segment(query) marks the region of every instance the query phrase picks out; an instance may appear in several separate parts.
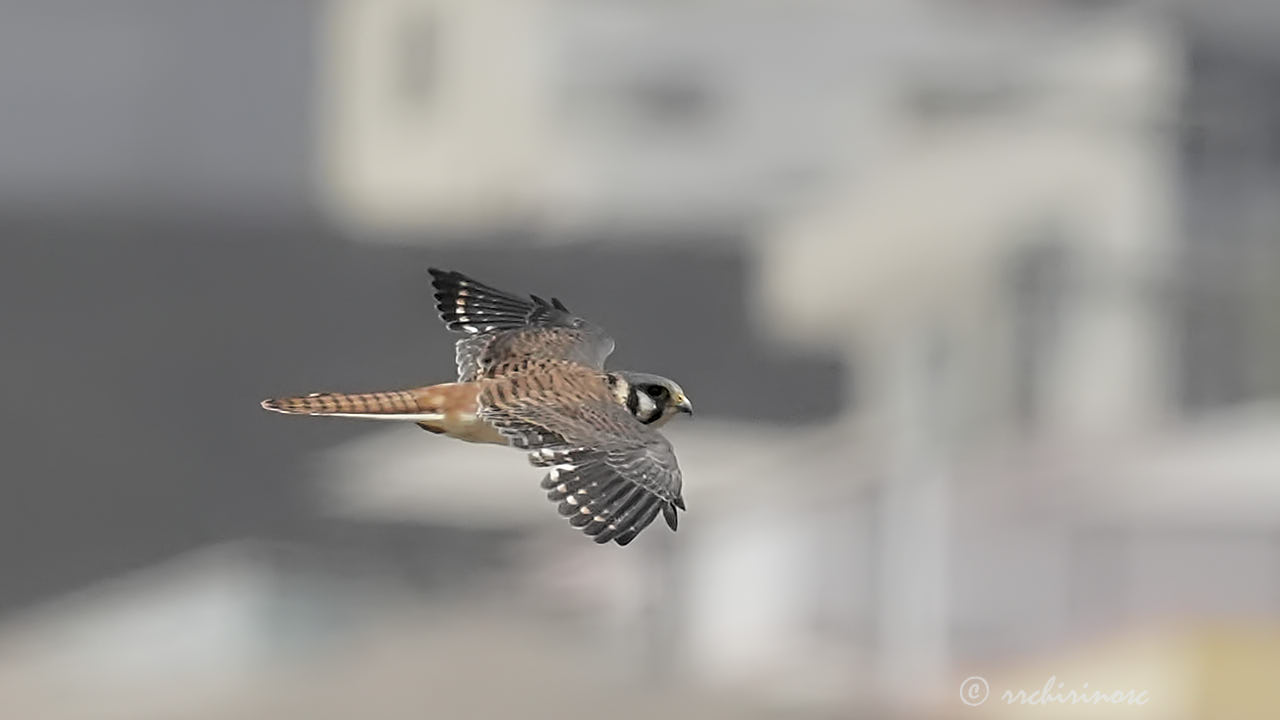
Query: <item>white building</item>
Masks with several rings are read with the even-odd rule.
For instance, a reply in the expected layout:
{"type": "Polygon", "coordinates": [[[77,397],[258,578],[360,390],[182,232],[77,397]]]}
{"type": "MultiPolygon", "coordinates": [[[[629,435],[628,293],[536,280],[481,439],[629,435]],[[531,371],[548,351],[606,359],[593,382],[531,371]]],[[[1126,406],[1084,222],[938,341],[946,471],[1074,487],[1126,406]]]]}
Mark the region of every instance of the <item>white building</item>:
{"type": "MultiPolygon", "coordinates": [[[[981,56],[999,31],[972,38],[953,25],[961,20],[919,2],[712,0],[688,3],[536,1],[513,4],[493,0],[336,0],[325,32],[321,135],[322,196],[337,218],[357,228],[383,232],[446,227],[478,230],[533,226],[558,236],[633,236],[637,230],[671,235],[694,229],[738,229],[769,218],[876,158],[881,142],[897,133],[895,107],[920,70],[944,71],[957,49],[981,56]]],[[[1037,40],[1052,41],[1046,27],[1037,40]]]]}

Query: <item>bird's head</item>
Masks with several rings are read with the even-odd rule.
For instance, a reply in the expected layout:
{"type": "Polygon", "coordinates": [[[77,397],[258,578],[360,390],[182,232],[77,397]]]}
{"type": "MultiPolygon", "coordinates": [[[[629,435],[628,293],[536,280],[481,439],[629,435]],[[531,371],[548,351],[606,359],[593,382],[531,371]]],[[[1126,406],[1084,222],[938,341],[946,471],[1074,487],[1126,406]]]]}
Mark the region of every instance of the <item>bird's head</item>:
{"type": "Polygon", "coordinates": [[[692,414],[692,405],[682,388],[675,382],[667,378],[652,374],[622,371],[608,372],[608,380],[617,398],[638,421],[653,427],[661,427],[678,413],[692,414]]]}

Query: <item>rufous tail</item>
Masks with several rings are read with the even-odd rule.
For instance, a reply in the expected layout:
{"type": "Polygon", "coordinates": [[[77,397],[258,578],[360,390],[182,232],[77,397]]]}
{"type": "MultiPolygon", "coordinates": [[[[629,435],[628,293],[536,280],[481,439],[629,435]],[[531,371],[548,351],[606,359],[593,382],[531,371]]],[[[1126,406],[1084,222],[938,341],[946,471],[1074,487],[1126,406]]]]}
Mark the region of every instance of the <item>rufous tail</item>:
{"type": "Polygon", "coordinates": [[[340,393],[313,393],[303,396],[266,399],[260,404],[264,409],[286,414],[347,417],[389,420],[423,421],[441,417],[449,393],[441,391],[441,385],[403,390],[352,394],[340,393]]]}

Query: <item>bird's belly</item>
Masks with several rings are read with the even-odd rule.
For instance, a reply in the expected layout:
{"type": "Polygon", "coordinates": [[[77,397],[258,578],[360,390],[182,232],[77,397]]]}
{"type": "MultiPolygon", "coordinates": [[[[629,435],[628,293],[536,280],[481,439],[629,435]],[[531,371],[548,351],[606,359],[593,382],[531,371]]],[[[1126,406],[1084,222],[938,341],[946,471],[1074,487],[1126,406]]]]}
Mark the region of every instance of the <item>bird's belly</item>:
{"type": "Polygon", "coordinates": [[[435,425],[440,429],[427,428],[444,434],[449,437],[475,443],[486,443],[506,445],[508,441],[491,425],[485,422],[473,413],[458,413],[447,415],[440,422],[423,423],[425,428],[428,424],[435,425]]]}
{"type": "Polygon", "coordinates": [[[430,432],[465,441],[479,443],[508,444],[507,440],[492,426],[479,417],[479,387],[474,383],[446,383],[430,387],[422,404],[435,410],[430,417],[423,418],[417,424],[430,432]]]}

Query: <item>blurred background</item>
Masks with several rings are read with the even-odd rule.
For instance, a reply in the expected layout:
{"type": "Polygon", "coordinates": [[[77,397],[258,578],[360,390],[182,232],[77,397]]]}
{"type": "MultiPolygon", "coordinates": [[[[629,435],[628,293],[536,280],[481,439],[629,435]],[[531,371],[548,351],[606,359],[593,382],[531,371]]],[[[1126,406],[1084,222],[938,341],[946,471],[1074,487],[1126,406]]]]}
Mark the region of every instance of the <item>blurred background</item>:
{"type": "Polygon", "coordinates": [[[1104,717],[1222,720],[1275,717],[1280,630],[1280,6],[1267,0],[111,0],[0,3],[0,377],[5,378],[0,506],[0,716],[7,718],[799,718],[1104,717]],[[688,510],[676,535],[657,525],[627,548],[593,546],[555,516],[525,459],[508,450],[449,442],[407,427],[264,414],[260,398],[311,391],[390,389],[452,379],[453,345],[432,310],[427,265],[459,269],[500,287],[559,297],[619,339],[611,366],[668,374],[688,389],[699,416],[668,428],[684,469],[688,510]],[[1071,688],[1148,691],[1146,706],[1008,706],[1000,691],[1040,689],[1051,676],[1071,688]],[[993,697],[979,709],[961,702],[962,678],[987,678],[993,697]]]}

